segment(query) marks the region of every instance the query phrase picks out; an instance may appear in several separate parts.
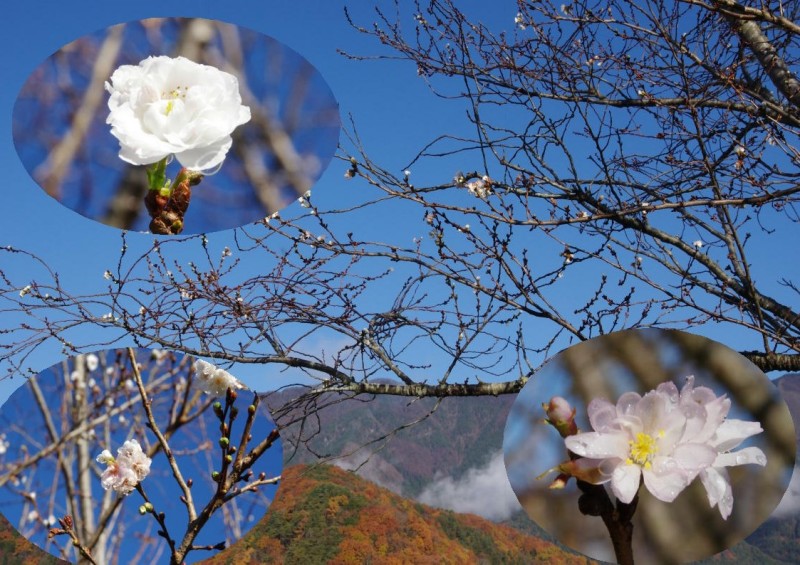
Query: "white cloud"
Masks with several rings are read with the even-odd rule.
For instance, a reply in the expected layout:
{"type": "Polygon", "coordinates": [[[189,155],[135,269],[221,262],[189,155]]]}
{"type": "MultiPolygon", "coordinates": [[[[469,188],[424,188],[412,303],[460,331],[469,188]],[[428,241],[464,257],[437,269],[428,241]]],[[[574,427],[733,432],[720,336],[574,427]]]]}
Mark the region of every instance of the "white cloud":
{"type": "Polygon", "coordinates": [[[800,513],[800,467],[795,467],[788,487],[781,501],[771,515],[772,518],[783,518],[800,513]]]}
{"type": "Polygon", "coordinates": [[[495,521],[506,519],[522,508],[509,483],[506,473],[502,451],[498,451],[486,466],[469,470],[458,480],[448,477],[439,478],[425,488],[418,498],[419,502],[433,506],[452,510],[459,513],[473,513],[495,521]]]}
{"type": "MultiPolygon", "coordinates": [[[[348,456],[335,459],[332,464],[345,470],[354,471],[361,477],[393,492],[402,495],[402,475],[391,464],[368,449],[362,449],[348,456]]],[[[350,444],[345,447],[345,452],[353,449],[354,445],[350,444]]]]}

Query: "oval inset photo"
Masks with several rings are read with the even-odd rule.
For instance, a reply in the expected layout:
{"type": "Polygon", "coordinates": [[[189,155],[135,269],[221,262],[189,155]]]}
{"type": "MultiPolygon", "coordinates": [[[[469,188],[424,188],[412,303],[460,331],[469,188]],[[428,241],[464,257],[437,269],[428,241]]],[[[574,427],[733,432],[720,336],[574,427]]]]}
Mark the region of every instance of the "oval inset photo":
{"type": "Polygon", "coordinates": [[[161,234],[204,233],[236,227],[263,219],[304,195],[325,170],[337,147],[340,128],[338,105],[324,78],[305,58],[281,43],[256,31],[213,20],[181,18],[156,18],[116,25],[67,44],[43,62],[30,75],[19,94],[12,115],[13,138],[20,160],[37,183],[50,197],[83,216],[116,228],[161,234]]]}
{"type": "Polygon", "coordinates": [[[771,515],[787,488],[795,461],[796,439],[791,412],[770,380],[743,356],[714,341],[683,332],[649,329],[612,333],[575,345],[557,355],[526,384],[512,407],[504,434],[505,467],[513,490],[529,516],[558,541],[597,560],[627,563],[681,563],[707,558],[742,541],[771,515]]]}
{"type": "Polygon", "coordinates": [[[274,496],[282,467],[282,451],[277,431],[264,403],[229,373],[209,363],[162,350],[124,349],[74,356],[26,380],[0,409],[0,484],[3,515],[24,537],[51,554],[74,563],[194,563],[216,555],[236,542],[263,517],[274,496]]]}

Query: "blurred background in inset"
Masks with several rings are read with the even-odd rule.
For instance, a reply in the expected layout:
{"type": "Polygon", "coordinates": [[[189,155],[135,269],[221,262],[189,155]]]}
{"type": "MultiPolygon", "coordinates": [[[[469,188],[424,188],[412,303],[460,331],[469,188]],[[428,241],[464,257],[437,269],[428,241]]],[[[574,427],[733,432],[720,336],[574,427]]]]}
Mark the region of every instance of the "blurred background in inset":
{"type": "MultiPolygon", "coordinates": [[[[122,229],[147,232],[149,220],[143,204],[147,183],[145,167],[129,165],[118,158],[119,144],[106,124],[108,95],[103,86],[119,65],[135,65],[151,55],[183,56],[199,63],[214,66],[238,77],[243,103],[251,108],[252,120],[234,131],[232,148],[218,174],[207,176],[193,191],[184,233],[202,233],[227,229],[254,222],[282,209],[310,189],[325,170],[337,147],[340,128],[338,105],[324,78],[311,63],[286,45],[255,31],[214,20],[179,18],[155,18],[121,24],[81,37],[61,48],[33,70],[20,92],[13,111],[13,140],[24,166],[42,189],[63,205],[88,218],[122,229]]],[[[167,171],[174,176],[179,167],[175,161],[167,171]]]]}

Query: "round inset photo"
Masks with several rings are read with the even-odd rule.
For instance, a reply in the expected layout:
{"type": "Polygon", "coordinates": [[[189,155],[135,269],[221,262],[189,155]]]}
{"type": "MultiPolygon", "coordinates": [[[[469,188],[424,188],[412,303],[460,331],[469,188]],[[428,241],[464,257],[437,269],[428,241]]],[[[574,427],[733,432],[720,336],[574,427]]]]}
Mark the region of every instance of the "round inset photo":
{"type": "Polygon", "coordinates": [[[59,49],[32,72],[18,95],[12,118],[13,138],[20,160],[39,186],[51,197],[81,215],[113,227],[165,235],[203,233],[232,228],[263,219],[307,193],[326,168],[337,147],[340,128],[338,105],[324,78],[305,58],[276,40],[252,30],[217,21],[195,18],[154,18],[117,25],[80,38],[59,49]]]}
{"type": "Polygon", "coordinates": [[[21,534],[46,552],[74,563],[194,563],[216,555],[233,544],[263,517],[273,498],[282,468],[282,451],[277,431],[258,395],[244,387],[232,374],[210,363],[162,350],[122,349],[75,356],[28,379],[0,409],[0,489],[2,493],[2,513],[21,534]]]}
{"type": "Polygon", "coordinates": [[[558,541],[597,560],[626,563],[682,563],[707,558],[740,542],[770,516],[786,491],[795,459],[795,430],[788,407],[768,378],[744,357],[715,341],[683,332],[647,329],[612,333],[575,345],[557,355],[528,382],[516,399],[506,424],[504,443],[505,466],[512,487],[527,514],[558,541]]]}

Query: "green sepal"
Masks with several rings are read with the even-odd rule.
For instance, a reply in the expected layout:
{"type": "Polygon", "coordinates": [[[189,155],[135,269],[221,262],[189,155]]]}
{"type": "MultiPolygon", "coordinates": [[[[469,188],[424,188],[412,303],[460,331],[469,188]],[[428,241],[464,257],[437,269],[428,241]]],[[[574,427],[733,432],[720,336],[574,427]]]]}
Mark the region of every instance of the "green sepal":
{"type": "Polygon", "coordinates": [[[167,157],[146,168],[148,179],[148,185],[150,190],[160,190],[167,185],[166,172],[167,157]]]}

